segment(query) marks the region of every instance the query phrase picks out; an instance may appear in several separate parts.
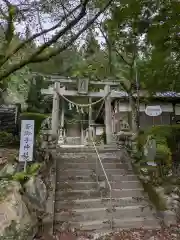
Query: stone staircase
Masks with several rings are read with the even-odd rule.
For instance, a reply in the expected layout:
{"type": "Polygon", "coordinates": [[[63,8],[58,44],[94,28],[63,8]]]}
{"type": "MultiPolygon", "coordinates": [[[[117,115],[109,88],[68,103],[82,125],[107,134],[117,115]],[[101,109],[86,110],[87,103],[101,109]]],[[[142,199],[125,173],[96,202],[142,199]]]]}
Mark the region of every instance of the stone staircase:
{"type": "Polygon", "coordinates": [[[69,145],[80,145],[81,143],[81,138],[79,137],[66,137],[66,144],[69,145]]]}
{"type": "Polygon", "coordinates": [[[154,213],[150,208],[148,203],[143,194],[143,189],[137,178],[130,167],[123,160],[123,156],[121,151],[114,148],[108,148],[99,149],[99,153],[101,158],[112,188],[112,212],[111,208],[109,190],[106,186],[105,182],[105,178],[101,167],[99,165],[99,178],[100,184],[96,184],[96,161],[97,157],[93,148],[85,148],[67,149],[63,148],[59,150],[59,154],[57,158],[56,190],[55,207],[55,222],[54,229],[59,231],[64,222],[68,223],[70,227],[82,230],[100,232],[106,232],[111,231],[111,221],[113,216],[113,230],[135,228],[157,228],[159,225],[158,220],[155,218],[154,213]]]}

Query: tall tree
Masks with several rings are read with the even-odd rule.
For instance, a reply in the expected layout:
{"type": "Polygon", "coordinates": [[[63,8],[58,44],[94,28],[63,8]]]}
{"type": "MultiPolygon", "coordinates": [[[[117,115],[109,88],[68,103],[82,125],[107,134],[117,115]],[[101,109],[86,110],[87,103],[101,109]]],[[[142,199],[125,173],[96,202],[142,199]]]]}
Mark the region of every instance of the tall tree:
{"type": "MultiPolygon", "coordinates": [[[[99,27],[105,39],[108,50],[111,75],[118,79],[120,83],[121,88],[128,93],[129,99],[132,109],[131,123],[133,131],[136,132],[139,126],[138,119],[138,102],[133,93],[137,92],[138,84],[137,74],[138,66],[138,62],[140,58],[140,53],[145,50],[144,44],[141,44],[140,39],[146,30],[139,29],[139,25],[138,16],[140,13],[143,18],[143,13],[139,5],[136,6],[134,2],[130,1],[129,0],[128,4],[115,5],[111,12],[111,17],[103,22],[99,23],[99,27]]],[[[138,4],[138,1],[135,2],[138,4]]]]}
{"type": "Polygon", "coordinates": [[[139,88],[148,90],[150,92],[154,92],[160,90],[165,90],[169,89],[174,90],[180,87],[178,65],[179,67],[179,53],[178,49],[179,43],[178,38],[179,34],[178,19],[180,15],[180,9],[178,3],[175,1],[160,1],[129,0],[125,1],[122,1],[121,4],[114,4],[111,10],[109,19],[106,20],[99,23],[100,30],[106,41],[109,52],[109,57],[111,64],[111,74],[118,79],[123,90],[127,91],[132,108],[132,126],[134,131],[136,131],[138,124],[138,106],[139,102],[133,97],[133,93],[137,92],[139,88]]]}
{"type": "Polygon", "coordinates": [[[72,46],[72,47],[52,58],[47,61],[40,63],[32,64],[31,63],[30,68],[33,72],[37,72],[45,74],[57,74],[63,76],[72,76],[82,58],[80,54],[75,46],[72,46]]]}
{"type": "Polygon", "coordinates": [[[26,109],[27,107],[26,101],[28,97],[28,94],[30,89],[32,76],[28,68],[29,67],[26,67],[20,70],[8,77],[7,81],[4,82],[0,101],[2,105],[2,103],[9,104],[15,104],[20,103],[22,108],[22,109],[26,109]]]}
{"type": "Polygon", "coordinates": [[[180,13],[180,6],[178,1],[168,1],[158,0],[158,10],[154,16],[149,22],[147,35],[147,40],[151,47],[151,51],[149,51],[148,58],[146,62],[141,68],[141,76],[146,78],[148,80],[147,85],[149,90],[153,91],[153,85],[155,85],[157,89],[162,91],[165,90],[180,91],[180,74],[179,70],[180,66],[180,54],[179,50],[180,44],[179,25],[180,13]]]}
{"type": "Polygon", "coordinates": [[[81,60],[78,65],[73,75],[77,77],[84,77],[89,78],[95,80],[101,80],[107,78],[109,75],[109,71],[107,54],[102,48],[99,41],[97,39],[97,34],[98,34],[94,28],[91,28],[88,32],[88,33],[85,39],[84,43],[80,49],[81,60]]]}

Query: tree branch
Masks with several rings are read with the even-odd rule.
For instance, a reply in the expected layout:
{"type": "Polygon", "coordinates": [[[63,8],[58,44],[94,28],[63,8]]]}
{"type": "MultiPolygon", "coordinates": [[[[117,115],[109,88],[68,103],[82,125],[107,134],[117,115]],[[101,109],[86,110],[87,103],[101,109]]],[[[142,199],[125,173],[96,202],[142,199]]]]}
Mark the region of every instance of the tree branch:
{"type": "Polygon", "coordinates": [[[131,66],[131,62],[130,64],[124,57],[116,48],[116,47],[113,48],[117,54],[125,63],[126,64],[129,66],[131,66]]]}
{"type": "MultiPolygon", "coordinates": [[[[66,24],[68,25],[69,22],[68,19],[66,11],[69,12],[65,6],[64,5],[62,1],[60,0],[61,2],[62,7],[64,14],[65,17],[66,15],[66,24]]],[[[74,14],[72,14],[74,18],[75,20],[75,18],[74,14]]],[[[72,31],[70,33],[72,38],[72,31]]]]}
{"type": "MultiPolygon", "coordinates": [[[[0,77],[0,81],[5,78],[7,77],[14,72],[20,69],[26,65],[30,63],[33,63],[46,61],[64,51],[65,50],[76,41],[81,34],[94,23],[97,18],[108,8],[113,1],[114,0],[109,0],[107,4],[90,20],[86,23],[84,27],[68,41],[67,42],[65,45],[51,51],[49,54],[42,56],[37,57],[37,55],[33,54],[27,59],[24,60],[18,63],[13,65],[10,69],[4,72],[0,77]]],[[[88,0],[85,1],[88,2],[88,0]]]]}
{"type": "Polygon", "coordinates": [[[101,26],[101,23],[99,27],[101,33],[102,33],[103,36],[106,42],[108,48],[108,52],[107,56],[108,54],[109,66],[110,72],[112,75],[112,67],[113,69],[112,60],[112,45],[109,40],[109,39],[105,33],[104,32],[101,26]]]}
{"type": "Polygon", "coordinates": [[[4,35],[5,33],[5,29],[2,23],[0,21],[0,28],[2,29],[3,33],[4,35]]]}
{"type": "MultiPolygon", "coordinates": [[[[112,46],[112,48],[125,63],[126,64],[130,66],[131,65],[124,57],[117,49],[114,45],[114,47],[112,46]]],[[[108,46],[110,46],[111,44],[108,38],[104,32],[103,31],[101,26],[99,26],[99,28],[108,46]]]]}
{"type": "MultiPolygon", "coordinates": [[[[38,21],[40,28],[41,32],[43,32],[43,28],[40,17],[39,11],[37,8],[37,15],[38,21]]],[[[45,35],[46,34],[42,34],[43,40],[45,45],[46,42],[45,35]]]]}
{"type": "Polygon", "coordinates": [[[9,59],[21,49],[27,44],[32,41],[41,36],[58,28],[66,19],[66,17],[69,17],[71,15],[80,8],[81,5],[80,4],[77,6],[65,16],[62,17],[62,18],[57,24],[50,28],[44,30],[39,33],[37,33],[33,35],[26,40],[22,42],[10,53],[1,61],[0,62],[0,66],[4,65],[9,59]]]}
{"type": "Polygon", "coordinates": [[[3,1],[7,6],[8,8],[11,7],[12,4],[7,0],[3,0],[3,1]]]}
{"type": "Polygon", "coordinates": [[[8,17],[4,12],[0,6],[0,12],[5,19],[7,20],[8,17]]]}
{"type": "Polygon", "coordinates": [[[53,36],[55,37],[51,37],[53,38],[41,46],[39,48],[31,57],[31,59],[35,58],[38,55],[43,52],[43,51],[54,43],[68,31],[73,27],[85,16],[86,12],[86,6],[89,1],[90,0],[85,0],[82,5],[81,11],[80,12],[76,18],[70,21],[68,25],[65,27],[55,35],[53,36]]]}
{"type": "Polygon", "coordinates": [[[32,62],[35,62],[46,61],[50,58],[57,55],[59,53],[63,51],[69,47],[72,43],[76,41],[81,34],[92,25],[95,21],[109,6],[112,2],[114,0],[109,0],[107,4],[90,20],[86,23],[84,27],[76,34],[73,36],[72,37],[65,45],[58,48],[54,50],[53,49],[51,53],[46,55],[47,56],[40,56],[36,58],[32,59],[32,62]]]}

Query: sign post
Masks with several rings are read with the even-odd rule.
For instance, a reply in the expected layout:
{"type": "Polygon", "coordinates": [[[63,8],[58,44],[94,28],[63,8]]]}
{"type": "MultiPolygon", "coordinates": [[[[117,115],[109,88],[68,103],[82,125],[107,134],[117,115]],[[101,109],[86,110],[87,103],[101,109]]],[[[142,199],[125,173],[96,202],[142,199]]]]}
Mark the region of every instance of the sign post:
{"type": "Polygon", "coordinates": [[[20,145],[19,158],[19,162],[24,162],[24,171],[26,171],[27,163],[27,162],[31,162],[33,159],[33,154],[34,136],[34,120],[22,120],[21,123],[21,134],[20,145]]]}

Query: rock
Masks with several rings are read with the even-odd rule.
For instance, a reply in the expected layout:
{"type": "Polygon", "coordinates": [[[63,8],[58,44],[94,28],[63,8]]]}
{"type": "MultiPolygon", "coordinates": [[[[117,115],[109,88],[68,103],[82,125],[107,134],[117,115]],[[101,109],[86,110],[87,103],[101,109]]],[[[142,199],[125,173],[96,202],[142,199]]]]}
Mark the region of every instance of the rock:
{"type": "Polygon", "coordinates": [[[169,177],[173,176],[173,174],[172,170],[170,170],[167,175],[167,177],[169,177]]]}
{"type": "Polygon", "coordinates": [[[13,239],[22,240],[26,239],[27,240],[32,240],[36,232],[36,225],[37,223],[34,218],[30,215],[28,210],[24,202],[20,193],[19,192],[21,188],[20,184],[16,182],[12,181],[3,181],[3,179],[0,183],[0,239],[5,240],[13,239]]]}
{"type": "Polygon", "coordinates": [[[16,172],[17,164],[18,163],[11,164],[13,163],[9,163],[5,165],[2,169],[1,171],[0,169],[0,178],[5,177],[8,175],[12,175],[16,172]]]}
{"type": "Polygon", "coordinates": [[[31,177],[24,186],[25,190],[25,194],[28,199],[32,205],[32,207],[36,210],[41,211],[45,211],[46,206],[47,194],[47,190],[45,185],[42,180],[38,177],[31,177]]]}
{"type": "Polygon", "coordinates": [[[155,238],[156,237],[152,236],[147,240],[155,240],[155,238]]]}
{"type": "Polygon", "coordinates": [[[132,141],[136,141],[137,137],[138,137],[137,134],[133,133],[132,134],[131,139],[132,141]]]}
{"type": "Polygon", "coordinates": [[[172,207],[172,198],[168,196],[166,196],[166,203],[168,208],[172,207]]]}
{"type": "Polygon", "coordinates": [[[164,192],[164,188],[162,187],[158,187],[156,188],[155,189],[158,194],[160,194],[164,199],[165,193],[164,192]]]}
{"type": "Polygon", "coordinates": [[[148,176],[140,175],[139,177],[143,182],[148,183],[150,181],[150,177],[148,176]]]}
{"type": "Polygon", "coordinates": [[[175,211],[179,209],[179,201],[175,200],[172,200],[172,204],[171,202],[172,206],[172,207],[175,211]]]}
{"type": "Polygon", "coordinates": [[[177,200],[179,200],[179,196],[176,194],[172,193],[171,195],[172,199],[177,200]]]}
{"type": "Polygon", "coordinates": [[[141,168],[140,171],[145,174],[148,174],[148,169],[144,167],[145,168],[141,168]]]}
{"type": "Polygon", "coordinates": [[[41,130],[45,130],[53,128],[52,127],[52,117],[51,116],[47,118],[42,122],[41,126],[41,130]]]}
{"type": "Polygon", "coordinates": [[[3,165],[7,162],[7,158],[0,158],[0,165],[3,165]]]}
{"type": "Polygon", "coordinates": [[[173,211],[169,210],[165,211],[163,213],[163,220],[165,225],[169,227],[169,226],[173,224],[176,225],[177,223],[176,219],[176,215],[173,211]]]}
{"type": "Polygon", "coordinates": [[[179,187],[175,186],[177,187],[174,187],[173,192],[174,193],[176,194],[179,193],[179,187]]]}
{"type": "Polygon", "coordinates": [[[99,184],[99,189],[105,189],[106,187],[106,181],[100,181],[99,184]]]}

